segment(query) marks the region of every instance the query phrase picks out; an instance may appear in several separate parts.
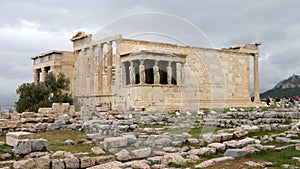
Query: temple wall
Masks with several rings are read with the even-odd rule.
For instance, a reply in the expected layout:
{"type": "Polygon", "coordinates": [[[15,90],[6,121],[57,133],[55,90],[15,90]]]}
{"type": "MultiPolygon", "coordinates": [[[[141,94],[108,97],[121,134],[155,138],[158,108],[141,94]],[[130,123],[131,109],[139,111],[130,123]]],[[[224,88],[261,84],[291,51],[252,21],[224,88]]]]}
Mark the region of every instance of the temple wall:
{"type": "Polygon", "coordinates": [[[106,42],[102,41],[91,41],[90,45],[85,45],[85,48],[76,48],[77,58],[74,74],[74,83],[73,94],[81,106],[87,105],[91,107],[105,107],[110,109],[119,111],[132,109],[137,110],[195,110],[201,108],[227,107],[236,106],[242,107],[247,106],[252,106],[250,99],[250,66],[249,59],[250,55],[242,52],[194,47],[153,42],[142,41],[127,39],[123,39],[119,41],[110,40],[106,42]],[[154,74],[154,65],[157,61],[161,65],[165,64],[164,68],[165,76],[169,74],[166,72],[169,66],[175,76],[170,83],[167,79],[161,84],[155,82],[151,79],[146,80],[142,83],[136,79],[141,78],[140,67],[142,65],[146,67],[145,74],[149,75],[149,69],[154,74]],[[135,83],[131,82],[130,68],[135,68],[135,83]],[[159,53],[157,54],[148,54],[144,56],[140,51],[151,51],[159,53]],[[152,66],[147,65],[147,61],[151,62],[152,66]],[[140,53],[136,57],[134,53],[140,53]],[[108,46],[112,45],[114,49],[108,46]]]}

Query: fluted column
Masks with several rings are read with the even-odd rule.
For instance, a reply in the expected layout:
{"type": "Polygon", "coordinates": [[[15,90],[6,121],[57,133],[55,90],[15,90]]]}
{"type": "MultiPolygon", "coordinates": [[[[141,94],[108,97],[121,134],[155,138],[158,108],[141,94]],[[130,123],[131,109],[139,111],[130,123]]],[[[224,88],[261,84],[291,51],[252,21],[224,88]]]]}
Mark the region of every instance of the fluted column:
{"type": "Polygon", "coordinates": [[[172,70],[171,63],[173,62],[169,61],[168,63],[167,70],[167,80],[168,84],[172,84],[172,70]]]}
{"type": "Polygon", "coordinates": [[[253,61],[254,67],[254,102],[256,103],[260,103],[260,96],[259,81],[259,72],[258,59],[259,55],[258,54],[254,54],[253,56],[254,62],[253,61]]]}
{"type": "Polygon", "coordinates": [[[176,76],[177,74],[176,81],[177,85],[179,85],[180,87],[181,83],[181,63],[176,63],[176,76]]]}
{"type": "Polygon", "coordinates": [[[140,60],[140,64],[139,68],[140,72],[140,84],[144,84],[145,82],[145,71],[144,60],[140,60]]]}
{"type": "Polygon", "coordinates": [[[39,83],[40,79],[39,80],[40,76],[40,71],[36,69],[34,71],[34,83],[37,84],[39,83]]]}
{"type": "Polygon", "coordinates": [[[180,70],[181,76],[181,85],[184,85],[185,81],[185,63],[182,63],[181,66],[181,72],[180,70]]]}
{"type": "Polygon", "coordinates": [[[111,88],[112,90],[112,73],[113,57],[112,59],[113,55],[112,46],[112,42],[110,42],[106,45],[108,45],[107,62],[107,73],[108,77],[107,82],[108,92],[110,93],[112,92],[111,88]]]}
{"type": "Polygon", "coordinates": [[[104,64],[103,51],[103,45],[101,44],[98,46],[99,50],[98,48],[99,61],[98,76],[98,91],[100,95],[103,91],[103,78],[104,66],[103,62],[104,64]]]}
{"type": "Polygon", "coordinates": [[[46,81],[45,80],[45,77],[47,73],[45,68],[42,68],[42,82],[46,81]]]}

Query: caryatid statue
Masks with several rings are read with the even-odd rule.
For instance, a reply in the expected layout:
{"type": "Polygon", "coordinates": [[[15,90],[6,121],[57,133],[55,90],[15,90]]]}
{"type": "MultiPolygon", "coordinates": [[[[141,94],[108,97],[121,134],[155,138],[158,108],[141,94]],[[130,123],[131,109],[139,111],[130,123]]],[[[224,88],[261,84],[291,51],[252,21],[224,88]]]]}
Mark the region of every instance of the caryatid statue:
{"type": "Polygon", "coordinates": [[[135,69],[133,65],[133,62],[130,62],[129,73],[130,71],[130,84],[135,84],[135,69]]]}
{"type": "Polygon", "coordinates": [[[154,84],[160,84],[160,76],[159,72],[158,61],[155,61],[155,65],[153,67],[154,80],[154,84]]]}
{"type": "Polygon", "coordinates": [[[140,83],[143,84],[145,83],[145,71],[144,60],[142,60],[141,59],[139,68],[140,70],[140,83]]]}
{"type": "Polygon", "coordinates": [[[172,71],[171,62],[168,62],[167,71],[167,80],[168,84],[171,84],[172,82],[172,71]]]}

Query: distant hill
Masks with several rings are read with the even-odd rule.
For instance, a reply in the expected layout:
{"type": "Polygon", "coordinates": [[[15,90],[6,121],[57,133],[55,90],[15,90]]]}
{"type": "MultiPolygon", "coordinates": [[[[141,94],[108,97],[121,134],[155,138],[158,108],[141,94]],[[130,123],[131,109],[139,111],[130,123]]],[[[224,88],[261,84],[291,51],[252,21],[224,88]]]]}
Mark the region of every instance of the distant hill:
{"type": "Polygon", "coordinates": [[[272,89],[265,92],[260,95],[262,97],[260,98],[265,98],[269,96],[272,98],[279,97],[281,98],[286,96],[287,97],[293,97],[297,95],[300,96],[300,75],[293,75],[287,79],[284,80],[275,85],[272,89]]]}

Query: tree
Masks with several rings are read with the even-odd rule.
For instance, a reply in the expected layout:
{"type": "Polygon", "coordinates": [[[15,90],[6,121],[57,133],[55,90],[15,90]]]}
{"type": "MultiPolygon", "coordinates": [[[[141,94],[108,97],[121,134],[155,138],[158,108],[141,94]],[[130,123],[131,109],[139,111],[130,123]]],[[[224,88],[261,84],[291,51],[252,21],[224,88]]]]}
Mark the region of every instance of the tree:
{"type": "Polygon", "coordinates": [[[60,73],[56,78],[55,75],[51,72],[45,76],[45,81],[37,84],[31,83],[25,83],[18,87],[16,91],[17,94],[19,94],[19,98],[17,102],[15,102],[15,107],[17,112],[32,111],[37,112],[40,107],[49,107],[53,104],[51,103],[56,103],[67,102],[71,104],[73,103],[73,101],[70,95],[66,92],[69,88],[70,80],[62,73],[60,73]]]}

